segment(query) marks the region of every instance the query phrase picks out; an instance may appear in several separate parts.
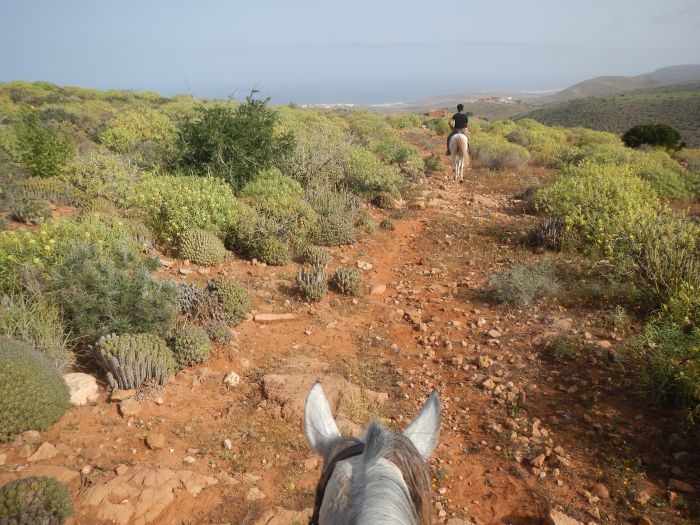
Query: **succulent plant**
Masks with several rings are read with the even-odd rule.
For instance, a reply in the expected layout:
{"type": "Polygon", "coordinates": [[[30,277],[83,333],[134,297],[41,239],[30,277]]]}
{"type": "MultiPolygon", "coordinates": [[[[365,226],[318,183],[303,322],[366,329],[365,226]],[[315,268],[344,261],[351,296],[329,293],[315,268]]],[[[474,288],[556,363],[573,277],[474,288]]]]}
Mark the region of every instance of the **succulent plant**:
{"type": "Polygon", "coordinates": [[[180,282],[175,283],[178,294],[178,299],[181,313],[194,320],[201,321],[211,320],[212,321],[223,321],[225,317],[217,299],[209,290],[190,283],[180,282]]]}
{"type": "Polygon", "coordinates": [[[30,477],[12,481],[0,488],[0,525],[62,525],[65,521],[74,511],[70,495],[68,489],[56,479],[48,477],[30,477]]]}
{"type": "Polygon", "coordinates": [[[218,344],[224,344],[232,341],[236,336],[225,322],[213,320],[205,323],[203,327],[211,341],[218,344]]]}
{"type": "Polygon", "coordinates": [[[354,224],[350,218],[340,215],[331,215],[320,218],[313,233],[313,239],[318,245],[325,246],[334,246],[344,244],[351,244],[355,242],[356,238],[356,234],[354,224]]]}
{"type": "Polygon", "coordinates": [[[212,349],[208,334],[204,328],[188,326],[183,328],[174,335],[172,347],[175,360],[179,366],[184,367],[204,362],[209,358],[212,349]]]}
{"type": "Polygon", "coordinates": [[[179,239],[178,249],[180,258],[184,259],[188,259],[197,264],[208,266],[221,263],[225,259],[227,252],[223,243],[214,233],[200,229],[190,229],[183,232],[179,239]]]}
{"type": "Polygon", "coordinates": [[[379,208],[384,209],[394,209],[396,206],[396,202],[395,197],[388,192],[380,192],[373,198],[372,203],[379,208]]]}
{"type": "Polygon", "coordinates": [[[561,249],[561,245],[564,234],[564,226],[563,222],[557,219],[550,218],[541,222],[528,233],[528,243],[534,246],[540,246],[554,251],[561,249]]]}
{"type": "Polygon", "coordinates": [[[291,251],[288,243],[279,239],[272,237],[261,237],[250,248],[249,255],[254,258],[269,265],[278,266],[288,264],[291,260],[291,251]]]}
{"type": "Polygon", "coordinates": [[[330,262],[330,255],[327,249],[323,247],[311,245],[307,245],[301,252],[299,256],[300,262],[314,266],[316,265],[325,266],[330,262]]]}
{"type": "Polygon", "coordinates": [[[245,318],[251,307],[250,298],[248,293],[244,287],[232,280],[224,277],[218,277],[208,282],[208,289],[217,300],[225,321],[233,325],[237,325],[245,318]]]}
{"type": "Polygon", "coordinates": [[[385,230],[394,230],[395,228],[395,224],[393,220],[394,219],[392,219],[388,217],[381,220],[379,224],[379,228],[385,230]]]}
{"type": "Polygon", "coordinates": [[[40,224],[49,220],[52,216],[52,210],[48,202],[39,199],[23,198],[13,204],[11,212],[11,217],[15,220],[27,223],[40,224]]]}
{"type": "Polygon", "coordinates": [[[297,275],[297,283],[301,295],[305,300],[315,302],[320,301],[327,291],[327,280],[325,270],[325,266],[321,265],[314,265],[310,267],[301,267],[297,275]]]}
{"type": "Polygon", "coordinates": [[[118,210],[113,202],[103,197],[96,197],[85,201],[80,206],[80,210],[84,213],[94,213],[106,216],[113,216],[118,214],[118,210]]]}
{"type": "Polygon", "coordinates": [[[59,205],[75,206],[84,200],[85,196],[84,194],[66,182],[53,177],[47,178],[33,177],[20,182],[17,188],[18,192],[18,196],[22,198],[46,200],[59,205]]]}
{"type": "Polygon", "coordinates": [[[0,337],[0,442],[7,441],[15,435],[28,430],[44,430],[59,419],[70,405],[70,396],[65,381],[49,359],[26,343],[12,338],[0,337]]]}
{"type": "Polygon", "coordinates": [[[362,281],[359,271],[357,269],[348,267],[341,267],[335,271],[331,279],[331,283],[336,290],[345,295],[357,296],[361,293],[362,281]]]}
{"type": "Polygon", "coordinates": [[[113,390],[137,388],[143,381],[154,380],[162,386],[175,371],[175,360],[172,352],[167,346],[164,340],[152,334],[132,334],[116,335],[112,334],[101,338],[95,346],[98,362],[105,372],[110,386],[113,390]]]}
{"type": "Polygon", "coordinates": [[[146,248],[155,248],[155,242],[153,234],[146,224],[145,224],[139,220],[124,218],[119,217],[119,220],[129,232],[136,243],[146,248]]]}

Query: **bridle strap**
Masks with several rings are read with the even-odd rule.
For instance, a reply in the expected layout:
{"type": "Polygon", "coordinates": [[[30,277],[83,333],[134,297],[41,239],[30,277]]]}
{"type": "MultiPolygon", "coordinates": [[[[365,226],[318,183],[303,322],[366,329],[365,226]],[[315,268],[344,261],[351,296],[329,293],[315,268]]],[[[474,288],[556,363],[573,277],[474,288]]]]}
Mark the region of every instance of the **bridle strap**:
{"type": "Polygon", "coordinates": [[[324,470],[322,474],[316,489],[315,500],[313,513],[308,525],[319,525],[320,510],[322,505],[326,487],[333,473],[336,464],[347,459],[360,455],[364,452],[364,443],[358,442],[342,450],[332,458],[324,470]]]}

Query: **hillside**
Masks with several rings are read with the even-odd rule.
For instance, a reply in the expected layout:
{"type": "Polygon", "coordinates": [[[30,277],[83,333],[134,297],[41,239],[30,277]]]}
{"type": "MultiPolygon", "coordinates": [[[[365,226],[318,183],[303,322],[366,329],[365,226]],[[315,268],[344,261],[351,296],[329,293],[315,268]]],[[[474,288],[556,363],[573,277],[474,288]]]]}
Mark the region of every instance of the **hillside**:
{"type": "Polygon", "coordinates": [[[620,94],[580,98],[548,105],[519,115],[519,117],[532,118],[546,124],[570,127],[581,126],[599,130],[621,133],[637,124],[650,123],[664,123],[678,129],[687,144],[694,147],[700,145],[700,123],[697,118],[700,113],[700,82],[677,84],[620,94]]]}
{"type": "Polygon", "coordinates": [[[700,65],[678,65],[658,69],[652,72],[634,76],[601,76],[578,83],[550,96],[543,98],[542,102],[558,102],[585,97],[616,94],[645,89],[649,89],[664,85],[700,81],[700,65]]]}

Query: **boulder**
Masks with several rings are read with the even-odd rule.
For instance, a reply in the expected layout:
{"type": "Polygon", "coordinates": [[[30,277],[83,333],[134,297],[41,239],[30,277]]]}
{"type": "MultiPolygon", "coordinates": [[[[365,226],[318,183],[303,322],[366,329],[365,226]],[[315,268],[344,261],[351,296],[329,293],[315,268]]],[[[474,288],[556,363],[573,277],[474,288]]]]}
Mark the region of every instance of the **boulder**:
{"type": "Polygon", "coordinates": [[[88,374],[80,373],[68,373],[63,376],[65,381],[68,386],[70,393],[70,400],[73,405],[80,406],[96,403],[99,398],[99,386],[95,377],[88,374]]]}

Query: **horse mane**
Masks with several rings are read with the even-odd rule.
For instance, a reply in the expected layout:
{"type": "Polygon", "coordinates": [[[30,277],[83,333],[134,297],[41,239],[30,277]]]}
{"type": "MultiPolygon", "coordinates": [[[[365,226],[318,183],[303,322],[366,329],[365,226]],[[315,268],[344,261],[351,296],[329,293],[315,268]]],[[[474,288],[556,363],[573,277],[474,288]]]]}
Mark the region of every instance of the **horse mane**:
{"type": "Polygon", "coordinates": [[[372,421],[368,427],[365,437],[365,450],[363,456],[365,464],[369,466],[381,459],[385,459],[398,468],[408,489],[409,496],[415,512],[419,525],[430,525],[432,521],[431,503],[432,495],[430,472],[424,459],[410,440],[402,434],[389,431],[377,422],[372,421]]]}

